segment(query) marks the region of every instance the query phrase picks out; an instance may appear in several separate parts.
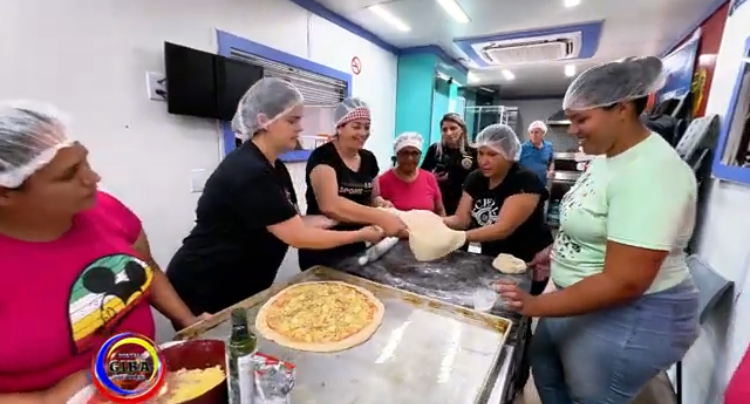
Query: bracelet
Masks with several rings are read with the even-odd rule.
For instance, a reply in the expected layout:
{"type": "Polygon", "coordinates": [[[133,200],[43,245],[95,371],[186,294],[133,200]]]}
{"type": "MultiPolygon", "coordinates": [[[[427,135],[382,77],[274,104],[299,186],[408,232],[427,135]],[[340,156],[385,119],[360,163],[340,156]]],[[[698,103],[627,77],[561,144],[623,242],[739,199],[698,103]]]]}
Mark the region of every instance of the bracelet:
{"type": "Polygon", "coordinates": [[[93,375],[91,371],[90,370],[86,370],[84,373],[87,384],[93,384],[93,375]]]}

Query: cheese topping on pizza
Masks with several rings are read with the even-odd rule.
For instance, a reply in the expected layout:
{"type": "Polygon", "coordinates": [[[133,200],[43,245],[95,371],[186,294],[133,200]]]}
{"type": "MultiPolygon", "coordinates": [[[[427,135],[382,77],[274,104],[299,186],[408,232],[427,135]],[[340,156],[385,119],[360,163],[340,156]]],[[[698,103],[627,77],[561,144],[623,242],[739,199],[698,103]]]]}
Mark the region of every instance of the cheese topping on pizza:
{"type": "Polygon", "coordinates": [[[336,342],[341,341],[362,330],[373,321],[376,309],[367,297],[355,289],[342,284],[331,284],[318,283],[308,285],[302,284],[285,290],[273,303],[267,312],[266,323],[268,327],[293,340],[310,343],[336,342]]]}

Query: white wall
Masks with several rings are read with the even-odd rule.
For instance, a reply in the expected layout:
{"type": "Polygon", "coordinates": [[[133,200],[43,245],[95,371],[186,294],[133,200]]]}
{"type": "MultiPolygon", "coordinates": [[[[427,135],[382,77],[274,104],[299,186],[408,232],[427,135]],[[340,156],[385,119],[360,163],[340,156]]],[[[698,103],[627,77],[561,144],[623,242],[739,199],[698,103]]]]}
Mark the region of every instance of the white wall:
{"type": "MultiPolygon", "coordinates": [[[[219,129],[213,121],[167,115],[165,103],[150,101],[146,98],[145,75],[147,71],[163,71],[163,44],[166,40],[212,52],[216,51],[215,28],[220,29],[348,73],[351,58],[356,55],[363,61],[362,74],[354,78],[353,93],[370,104],[373,116],[373,132],[367,146],[375,152],[382,167],[388,167],[395,122],[396,56],[284,0],[24,0],[0,2],[0,15],[4,21],[0,26],[0,99],[26,98],[50,101],[71,114],[74,120],[73,134],[91,150],[90,159],[109,190],[118,196],[140,216],[149,235],[155,258],[164,267],[191,228],[198,194],[190,194],[190,169],[212,170],[220,160],[219,129]]],[[[292,167],[293,175],[299,175],[300,167],[292,167]]],[[[286,267],[284,271],[289,273],[297,268],[286,267]]]]}
{"type": "MultiPolygon", "coordinates": [[[[699,254],[716,270],[737,284],[734,308],[722,308],[717,311],[702,332],[702,336],[688,354],[684,362],[683,395],[683,404],[719,404],[725,386],[750,342],[750,296],[743,292],[749,287],[746,277],[750,262],[750,215],[747,210],[750,205],[750,186],[714,181],[712,188],[704,224],[700,237],[699,254]]],[[[723,119],[728,107],[737,75],[742,64],[741,57],[746,39],[750,34],[750,4],[745,4],[727,20],[707,106],[706,114],[719,114],[723,119]]]]}

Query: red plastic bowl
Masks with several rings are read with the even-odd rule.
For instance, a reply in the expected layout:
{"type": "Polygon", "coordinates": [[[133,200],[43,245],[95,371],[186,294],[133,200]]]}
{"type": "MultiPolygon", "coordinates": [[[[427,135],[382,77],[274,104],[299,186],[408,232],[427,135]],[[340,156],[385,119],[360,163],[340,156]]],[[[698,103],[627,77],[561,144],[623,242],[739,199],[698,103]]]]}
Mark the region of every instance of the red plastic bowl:
{"type": "MultiPolygon", "coordinates": [[[[223,341],[217,340],[189,340],[174,346],[170,346],[162,351],[163,356],[166,361],[168,371],[203,369],[218,366],[226,373],[225,345],[223,341]]],[[[203,394],[191,400],[186,401],[181,404],[226,404],[228,399],[227,386],[226,380],[203,394]]]]}

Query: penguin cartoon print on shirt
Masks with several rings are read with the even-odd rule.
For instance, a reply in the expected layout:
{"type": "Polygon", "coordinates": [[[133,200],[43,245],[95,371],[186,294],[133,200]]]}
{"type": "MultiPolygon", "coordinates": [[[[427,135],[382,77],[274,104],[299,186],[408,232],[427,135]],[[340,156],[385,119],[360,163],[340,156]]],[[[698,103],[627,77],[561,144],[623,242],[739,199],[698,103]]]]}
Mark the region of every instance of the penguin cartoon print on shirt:
{"type": "Polygon", "coordinates": [[[70,330],[74,352],[81,352],[87,350],[90,344],[90,338],[102,332],[106,333],[138,303],[144,298],[153,278],[153,271],[144,261],[126,254],[116,254],[99,258],[84,268],[73,284],[68,301],[68,311],[70,330]]]}

